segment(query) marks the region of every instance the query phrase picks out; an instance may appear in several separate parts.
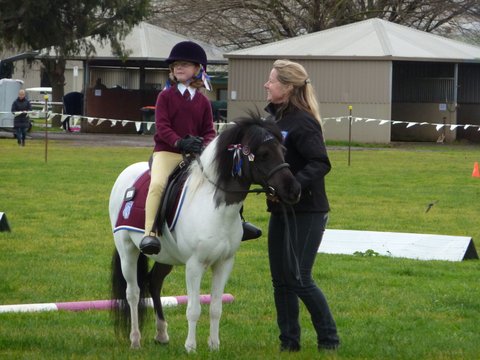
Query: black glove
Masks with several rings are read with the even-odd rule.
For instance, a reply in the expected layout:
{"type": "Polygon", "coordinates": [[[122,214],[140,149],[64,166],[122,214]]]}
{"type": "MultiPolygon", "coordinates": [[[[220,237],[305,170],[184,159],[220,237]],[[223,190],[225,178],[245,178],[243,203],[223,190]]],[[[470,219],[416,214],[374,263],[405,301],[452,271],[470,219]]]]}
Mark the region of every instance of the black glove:
{"type": "Polygon", "coordinates": [[[177,146],[180,151],[187,153],[201,153],[203,148],[203,137],[193,136],[188,135],[182,139],[179,140],[177,146]]]}

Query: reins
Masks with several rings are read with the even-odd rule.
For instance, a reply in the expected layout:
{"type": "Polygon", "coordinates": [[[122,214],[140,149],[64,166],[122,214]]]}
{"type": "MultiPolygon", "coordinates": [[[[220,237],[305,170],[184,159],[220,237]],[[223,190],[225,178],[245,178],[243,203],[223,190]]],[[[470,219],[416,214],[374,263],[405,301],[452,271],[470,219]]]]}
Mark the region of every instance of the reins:
{"type": "MultiPolygon", "coordinates": [[[[297,241],[297,232],[295,212],[292,206],[288,204],[288,208],[293,216],[293,223],[294,227],[293,232],[293,239],[290,229],[288,217],[287,205],[281,202],[281,207],[285,225],[284,238],[285,253],[284,272],[288,280],[292,275],[296,282],[302,284],[298,259],[296,255],[295,248],[297,241]]],[[[268,185],[268,180],[277,172],[285,168],[289,168],[289,164],[285,162],[277,165],[269,171],[266,177],[264,187],[245,190],[229,190],[225,189],[210,179],[205,171],[199,154],[195,153],[193,155],[198,164],[203,175],[210,184],[227,193],[257,193],[255,194],[265,193],[271,196],[276,196],[276,190],[272,187],[268,185]]],[[[184,159],[188,159],[186,161],[191,162],[191,158],[184,155],[184,159]]],[[[255,166],[253,162],[252,166],[255,166]]]]}
{"type": "Polygon", "coordinates": [[[227,193],[246,193],[244,194],[253,193],[259,194],[262,193],[266,193],[267,195],[276,196],[276,190],[272,187],[268,185],[268,180],[274,174],[284,168],[288,168],[290,164],[286,163],[282,163],[276,166],[272,169],[268,173],[266,178],[264,187],[245,190],[234,190],[226,189],[221,186],[210,179],[205,171],[202,163],[199,154],[194,154],[195,159],[199,166],[202,173],[208,182],[217,188],[227,193]]]}
{"type": "Polygon", "coordinates": [[[288,208],[291,212],[293,219],[293,223],[294,227],[293,232],[293,240],[292,238],[288,219],[287,206],[283,203],[281,203],[281,207],[285,225],[284,237],[285,255],[286,260],[284,263],[284,272],[287,279],[289,279],[292,275],[296,281],[302,285],[302,281],[300,273],[299,263],[296,254],[295,250],[295,246],[297,243],[297,229],[295,213],[292,206],[288,205],[288,208]]]}

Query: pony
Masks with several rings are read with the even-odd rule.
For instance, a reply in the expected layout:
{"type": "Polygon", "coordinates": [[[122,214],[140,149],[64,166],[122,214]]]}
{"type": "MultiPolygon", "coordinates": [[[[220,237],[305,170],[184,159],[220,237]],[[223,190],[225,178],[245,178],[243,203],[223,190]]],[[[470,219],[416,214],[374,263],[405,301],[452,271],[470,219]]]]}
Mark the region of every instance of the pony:
{"type": "Polygon", "coordinates": [[[209,349],[219,350],[219,326],[222,310],[222,297],[225,285],[233,268],[234,256],[240,245],[243,232],[240,211],[248,192],[265,192],[287,204],[295,204],[300,198],[300,186],[284,160],[284,150],[281,133],[274,122],[252,115],[242,118],[238,118],[219,134],[187,168],[188,174],[180,210],[173,230],[164,224],[160,235],[161,249],[159,254],[145,256],[138,248],[143,235],[143,230],[124,228],[115,230],[115,226],[125,195],[139,176],[148,170],[148,162],[135,163],[123,170],[115,182],[110,195],[109,208],[110,219],[114,233],[115,250],[112,261],[112,296],[115,300],[113,308],[116,313],[115,328],[129,334],[131,348],[141,348],[140,326],[143,318],[147,289],[150,293],[156,317],[156,330],[155,341],[164,344],[170,342],[160,297],[163,281],[175,265],[185,265],[186,279],[188,332],[184,346],[187,352],[194,352],[196,348],[196,325],[201,313],[200,300],[200,288],[202,276],[209,267],[212,271],[211,298],[209,310],[210,320],[209,349]],[[149,272],[148,259],[154,260],[154,264],[149,272]],[[261,189],[249,189],[252,184],[260,185],[261,189]]]}

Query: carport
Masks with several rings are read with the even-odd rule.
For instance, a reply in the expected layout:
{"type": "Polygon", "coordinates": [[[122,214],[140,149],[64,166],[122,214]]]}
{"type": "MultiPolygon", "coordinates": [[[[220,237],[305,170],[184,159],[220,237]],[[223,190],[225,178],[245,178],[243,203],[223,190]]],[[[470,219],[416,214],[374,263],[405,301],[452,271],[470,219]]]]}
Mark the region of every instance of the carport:
{"type": "MultiPolygon", "coordinates": [[[[168,57],[171,49],[177,42],[189,40],[199,43],[206,50],[208,61],[208,71],[212,78],[213,90],[208,95],[212,101],[216,100],[221,89],[226,89],[226,84],[222,81],[216,82],[216,70],[223,76],[227,62],[223,57],[223,51],[209,44],[186,37],[147,23],[143,22],[133,28],[123,41],[124,46],[128,54],[128,58],[122,59],[115,55],[109,42],[103,43],[92,41],[96,50],[96,55],[88,57],[84,54],[70,57],[69,60],[83,61],[84,115],[90,117],[117,119],[142,120],[141,107],[154,105],[159,91],[164,87],[168,77],[168,66],[164,60],[168,57]],[[104,87],[100,88],[95,86],[97,79],[100,79],[104,87]]],[[[113,127],[107,122],[99,125],[82,123],[82,131],[99,132],[132,133],[136,132],[135,126],[131,123],[124,126],[119,122],[113,127]]],[[[47,55],[43,53],[38,56],[54,56],[52,53],[47,55]]]]}
{"type": "Polygon", "coordinates": [[[348,106],[353,106],[352,116],[371,119],[391,120],[380,125],[376,122],[354,122],[352,130],[353,141],[387,143],[391,141],[435,141],[442,137],[447,141],[458,139],[480,141],[478,129],[463,125],[480,125],[480,47],[474,46],[378,19],[370,19],[364,21],[251,48],[231,52],[225,55],[229,62],[228,113],[230,118],[241,115],[246,109],[264,108],[266,95],[263,87],[274,60],[284,58],[300,62],[305,66],[317,91],[322,117],[335,119],[324,122],[327,138],[334,140],[348,140],[348,121],[341,121],[340,117],[349,115],[348,106]],[[393,121],[405,121],[419,123],[413,127],[393,121]],[[440,131],[433,124],[447,124],[440,131]]]}

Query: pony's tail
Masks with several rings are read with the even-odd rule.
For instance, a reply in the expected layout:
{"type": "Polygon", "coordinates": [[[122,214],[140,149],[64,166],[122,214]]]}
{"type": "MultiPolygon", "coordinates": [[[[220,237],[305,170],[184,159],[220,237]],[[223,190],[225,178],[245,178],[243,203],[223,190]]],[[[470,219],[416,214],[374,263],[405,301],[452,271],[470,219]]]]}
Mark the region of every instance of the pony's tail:
{"type": "MultiPolygon", "coordinates": [[[[112,258],[111,275],[111,293],[112,303],[111,310],[114,323],[115,335],[120,336],[129,337],[131,323],[130,308],[126,299],[126,290],[127,284],[122,272],[120,257],[118,251],[115,250],[112,258]]],[[[147,306],[146,305],[145,297],[147,293],[148,285],[148,259],[144,254],[140,253],[137,265],[137,280],[140,291],[140,300],[138,308],[139,328],[141,330],[145,319],[147,306]]]]}

